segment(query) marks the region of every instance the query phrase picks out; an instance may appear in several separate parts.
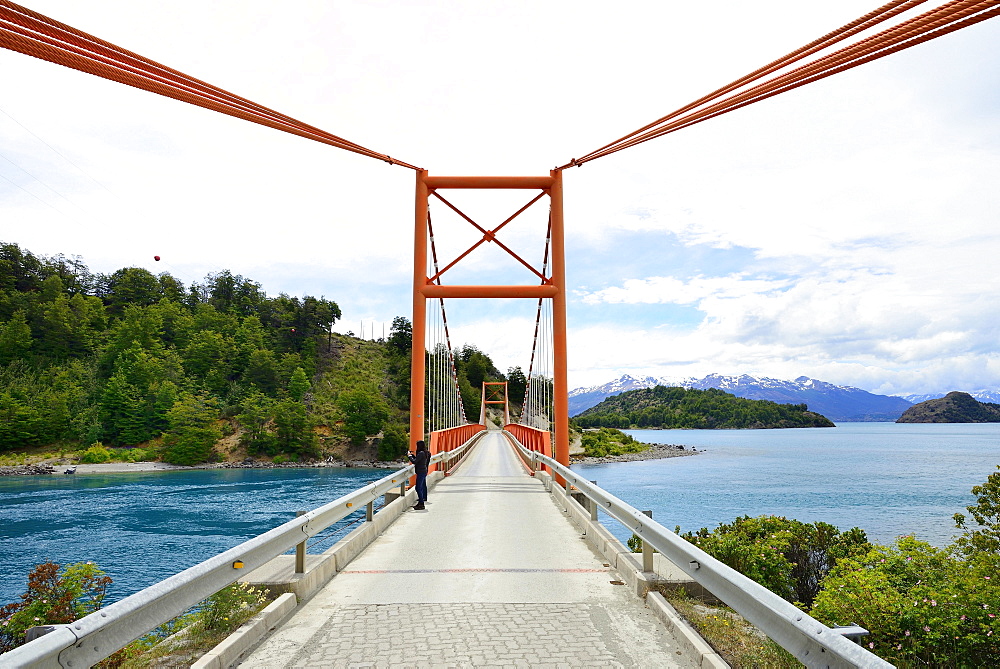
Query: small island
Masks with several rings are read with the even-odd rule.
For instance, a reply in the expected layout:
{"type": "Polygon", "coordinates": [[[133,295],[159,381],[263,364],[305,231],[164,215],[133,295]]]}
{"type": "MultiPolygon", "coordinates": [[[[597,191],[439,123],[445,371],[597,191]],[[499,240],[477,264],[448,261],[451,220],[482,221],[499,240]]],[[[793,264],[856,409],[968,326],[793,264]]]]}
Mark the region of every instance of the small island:
{"type": "Polygon", "coordinates": [[[1000,422],[1000,404],[980,402],[967,393],[957,391],[948,393],[945,397],[925,401],[912,406],[903,413],[896,423],[995,423],[1000,422]]]}
{"type": "Polygon", "coordinates": [[[780,404],[766,400],[752,400],[741,398],[717,389],[702,390],[657,386],[652,388],[629,391],[607,398],[597,405],[586,410],[573,419],[580,428],[609,427],[623,429],[761,429],[819,427],[835,427],[834,423],[822,415],[808,410],[806,404],[780,404]]]}

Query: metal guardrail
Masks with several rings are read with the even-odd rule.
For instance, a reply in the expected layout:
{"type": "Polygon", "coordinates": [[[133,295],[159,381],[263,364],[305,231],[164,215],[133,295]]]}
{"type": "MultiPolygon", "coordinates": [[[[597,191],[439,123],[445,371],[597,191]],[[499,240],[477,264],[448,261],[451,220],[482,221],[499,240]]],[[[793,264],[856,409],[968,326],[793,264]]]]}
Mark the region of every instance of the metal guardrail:
{"type": "Polygon", "coordinates": [[[889,668],[894,666],[846,638],[839,632],[821,623],[771,591],[711,556],[634,508],[553,459],[525,448],[511,434],[507,434],[527,461],[545,464],[575,488],[607,514],[620,522],[667,558],[685,573],[733,609],[808,667],[889,668]]]}
{"type": "MultiPolygon", "coordinates": [[[[367,485],[151,586],[69,624],[54,626],[52,631],[0,656],[0,667],[11,669],[86,668],[109,656],[129,643],[182,613],[228,585],[354,512],[360,510],[380,496],[397,488],[404,489],[415,468],[410,465],[367,485]]],[[[478,433],[460,447],[433,456],[430,463],[456,457],[471,447],[483,433],[478,433]]]]}

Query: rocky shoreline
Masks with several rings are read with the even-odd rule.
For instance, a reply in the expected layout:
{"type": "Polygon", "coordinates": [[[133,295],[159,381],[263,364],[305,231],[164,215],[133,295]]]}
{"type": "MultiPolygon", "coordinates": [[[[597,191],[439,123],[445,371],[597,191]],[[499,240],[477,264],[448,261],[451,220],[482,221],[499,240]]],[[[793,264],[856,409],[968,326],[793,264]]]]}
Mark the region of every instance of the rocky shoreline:
{"type": "Polygon", "coordinates": [[[53,466],[48,464],[32,464],[28,465],[8,466],[0,467],[0,476],[22,476],[41,475],[54,474],[55,470],[53,466]]]}
{"type": "Polygon", "coordinates": [[[586,456],[572,458],[572,464],[600,464],[643,461],[695,455],[701,452],[692,447],[670,444],[650,444],[650,448],[644,451],[613,456],[592,457],[586,456]]]}

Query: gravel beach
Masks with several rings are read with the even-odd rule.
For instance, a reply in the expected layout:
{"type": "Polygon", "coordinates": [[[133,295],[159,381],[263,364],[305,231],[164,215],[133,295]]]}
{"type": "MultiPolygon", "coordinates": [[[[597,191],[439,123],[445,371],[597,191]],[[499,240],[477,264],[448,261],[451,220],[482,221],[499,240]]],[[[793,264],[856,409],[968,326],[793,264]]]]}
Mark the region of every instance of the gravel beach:
{"type": "Polygon", "coordinates": [[[695,455],[701,452],[696,450],[692,447],[668,444],[652,444],[650,448],[644,451],[636,453],[627,453],[615,456],[591,457],[586,456],[580,457],[574,457],[570,460],[572,464],[600,464],[642,461],[695,455]]]}

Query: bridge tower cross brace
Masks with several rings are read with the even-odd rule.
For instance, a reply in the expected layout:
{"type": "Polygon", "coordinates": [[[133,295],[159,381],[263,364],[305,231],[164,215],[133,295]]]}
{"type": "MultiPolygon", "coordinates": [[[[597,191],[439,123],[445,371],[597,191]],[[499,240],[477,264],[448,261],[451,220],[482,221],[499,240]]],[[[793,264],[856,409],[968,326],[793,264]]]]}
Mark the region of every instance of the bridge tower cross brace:
{"type": "Polygon", "coordinates": [[[410,432],[410,446],[413,451],[418,440],[424,439],[426,378],[425,350],[427,299],[432,298],[523,298],[552,300],[553,358],[553,411],[556,460],[567,466],[569,460],[566,312],[567,296],[565,276],[565,241],[561,171],[551,171],[549,176],[523,177],[430,176],[426,170],[418,170],[416,176],[414,246],[410,432]],[[428,202],[433,192],[440,189],[515,189],[543,191],[550,198],[550,275],[538,285],[444,285],[431,280],[427,275],[428,247],[428,202]]]}

